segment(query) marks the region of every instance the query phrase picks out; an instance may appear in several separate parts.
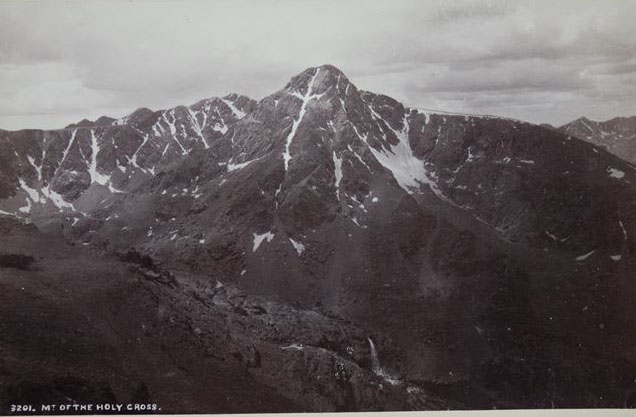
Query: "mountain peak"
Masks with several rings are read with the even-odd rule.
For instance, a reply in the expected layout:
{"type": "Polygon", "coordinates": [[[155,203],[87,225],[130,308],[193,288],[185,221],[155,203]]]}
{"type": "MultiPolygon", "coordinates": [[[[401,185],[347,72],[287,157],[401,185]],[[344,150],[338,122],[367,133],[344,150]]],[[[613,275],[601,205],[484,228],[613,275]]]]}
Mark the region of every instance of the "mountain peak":
{"type": "Polygon", "coordinates": [[[344,73],[335,66],[329,64],[325,64],[320,66],[308,68],[292,78],[285,88],[288,92],[297,93],[304,95],[307,93],[308,87],[311,83],[312,90],[312,94],[323,94],[331,88],[335,88],[339,95],[344,94],[347,87],[351,83],[344,73]]]}
{"type": "Polygon", "coordinates": [[[585,116],[582,116],[575,121],[578,122],[583,122],[587,123],[594,122],[594,121],[590,119],[585,116]]]}
{"type": "Polygon", "coordinates": [[[118,125],[131,123],[133,124],[138,123],[146,119],[154,114],[153,111],[145,107],[140,107],[133,112],[126,116],[122,118],[115,121],[115,124],[120,124],[118,125]]]}

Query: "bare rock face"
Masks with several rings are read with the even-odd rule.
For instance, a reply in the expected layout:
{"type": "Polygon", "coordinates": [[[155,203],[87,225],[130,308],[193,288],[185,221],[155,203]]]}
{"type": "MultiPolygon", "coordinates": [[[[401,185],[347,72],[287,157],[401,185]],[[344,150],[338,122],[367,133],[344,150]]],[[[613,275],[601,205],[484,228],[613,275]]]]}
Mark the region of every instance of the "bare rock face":
{"type": "MultiPolygon", "coordinates": [[[[390,97],[358,90],[338,68],[328,65],[303,70],[282,89],[257,102],[235,94],[155,113],[144,108],[107,126],[75,127],[55,132],[1,132],[0,167],[0,209],[102,253],[138,253],[154,265],[149,271],[134,270],[165,290],[157,297],[175,298],[172,276],[198,299],[213,291],[212,302],[232,318],[228,331],[233,341],[216,348],[212,337],[197,342],[228,362],[229,373],[242,368],[262,386],[290,402],[274,410],[326,411],[476,407],[623,406],[634,370],[634,329],[636,197],[636,170],[628,163],[595,146],[549,128],[509,119],[428,112],[406,107],[390,97]]],[[[206,300],[196,314],[220,314],[206,300]]]]}

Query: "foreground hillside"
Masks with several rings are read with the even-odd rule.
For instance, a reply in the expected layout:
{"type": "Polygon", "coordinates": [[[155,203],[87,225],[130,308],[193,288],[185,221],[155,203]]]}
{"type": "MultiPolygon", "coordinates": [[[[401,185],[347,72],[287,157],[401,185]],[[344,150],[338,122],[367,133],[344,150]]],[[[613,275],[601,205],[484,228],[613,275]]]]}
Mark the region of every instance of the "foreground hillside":
{"type": "Polygon", "coordinates": [[[369,339],[375,336],[350,323],[243,294],[238,289],[189,275],[174,275],[159,269],[133,251],[115,258],[103,256],[90,249],[66,245],[53,236],[43,234],[34,227],[2,218],[0,225],[4,238],[0,244],[2,339],[0,345],[3,361],[0,369],[1,407],[7,410],[10,404],[118,403],[157,404],[161,412],[204,412],[345,411],[361,409],[431,409],[459,404],[438,399],[414,385],[393,386],[374,371],[369,339]]]}

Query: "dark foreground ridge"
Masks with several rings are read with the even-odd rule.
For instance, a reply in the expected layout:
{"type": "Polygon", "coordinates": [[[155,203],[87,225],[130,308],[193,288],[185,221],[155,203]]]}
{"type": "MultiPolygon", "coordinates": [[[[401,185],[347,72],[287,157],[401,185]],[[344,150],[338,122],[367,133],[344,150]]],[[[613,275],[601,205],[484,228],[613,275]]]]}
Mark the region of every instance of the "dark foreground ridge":
{"type": "Polygon", "coordinates": [[[0,132],[0,345],[0,407],[31,403],[35,413],[67,413],[75,410],[42,410],[42,404],[154,404],[166,413],[273,412],[581,407],[633,407],[636,401],[633,377],[636,372],[635,287],[636,171],[632,165],[601,148],[548,127],[489,116],[442,114],[406,107],[392,98],[360,90],[338,69],[327,65],[304,70],[280,90],[257,102],[236,94],[160,111],[140,109],[125,118],[83,121],[60,130],[0,132]]]}

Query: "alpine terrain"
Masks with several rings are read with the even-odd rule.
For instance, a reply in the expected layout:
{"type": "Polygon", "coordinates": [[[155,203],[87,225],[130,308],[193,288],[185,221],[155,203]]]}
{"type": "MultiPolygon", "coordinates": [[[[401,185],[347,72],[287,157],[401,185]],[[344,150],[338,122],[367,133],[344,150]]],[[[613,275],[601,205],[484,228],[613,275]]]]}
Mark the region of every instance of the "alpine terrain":
{"type": "Polygon", "coordinates": [[[606,121],[598,122],[583,117],[558,128],[561,132],[576,137],[594,144],[605,149],[614,154],[632,163],[636,163],[636,116],[631,117],[618,117],[606,121]]]}
{"type": "Polygon", "coordinates": [[[161,111],[140,108],[122,119],[85,120],[58,130],[0,131],[0,401],[3,407],[21,404],[76,403],[142,404],[151,412],[190,413],[584,407],[634,407],[636,397],[636,167],[611,153],[634,159],[602,142],[589,143],[576,127],[563,127],[562,132],[521,121],[494,117],[430,112],[408,107],[387,96],[359,90],[339,69],[325,64],[296,74],[285,87],[258,101],[235,94],[161,111]]]}

